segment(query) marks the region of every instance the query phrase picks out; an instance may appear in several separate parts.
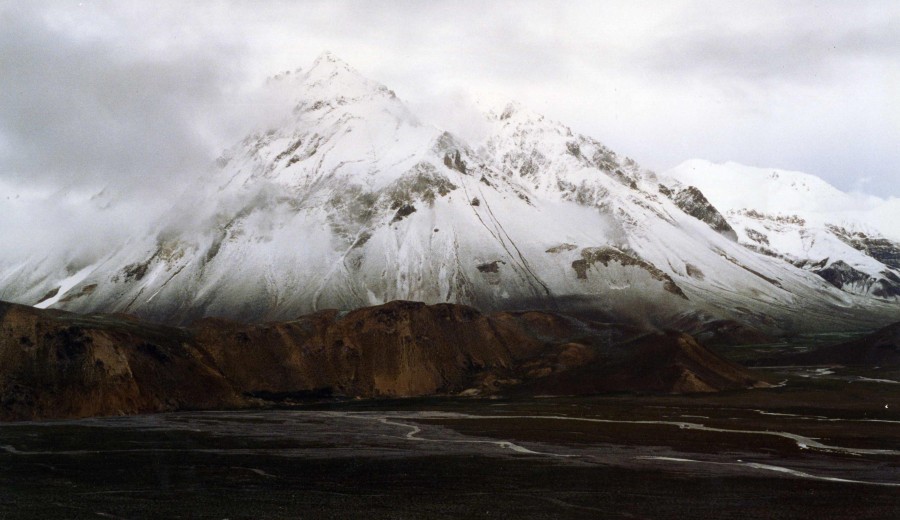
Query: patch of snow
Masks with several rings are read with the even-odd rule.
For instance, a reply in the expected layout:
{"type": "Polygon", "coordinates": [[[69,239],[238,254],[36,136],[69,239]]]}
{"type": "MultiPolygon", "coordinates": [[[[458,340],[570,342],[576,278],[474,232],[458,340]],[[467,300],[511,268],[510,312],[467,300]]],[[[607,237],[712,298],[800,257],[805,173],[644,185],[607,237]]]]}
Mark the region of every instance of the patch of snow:
{"type": "Polygon", "coordinates": [[[55,284],[59,288],[55,295],[34,305],[35,308],[45,309],[55,304],[66,295],[67,292],[87,278],[97,266],[97,263],[83,268],[70,276],[61,280],[55,284]]]}

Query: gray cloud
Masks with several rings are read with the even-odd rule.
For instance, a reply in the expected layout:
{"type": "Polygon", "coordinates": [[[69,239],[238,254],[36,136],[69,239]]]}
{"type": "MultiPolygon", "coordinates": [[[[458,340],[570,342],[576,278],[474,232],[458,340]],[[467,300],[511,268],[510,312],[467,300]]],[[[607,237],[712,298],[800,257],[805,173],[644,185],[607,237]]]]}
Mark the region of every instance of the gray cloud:
{"type": "Polygon", "coordinates": [[[804,15],[795,14],[786,21],[777,16],[758,17],[757,23],[731,28],[705,24],[699,27],[679,28],[643,50],[638,57],[645,72],[676,76],[699,76],[707,79],[728,80],[747,82],[757,85],[772,81],[793,82],[812,84],[833,81],[859,60],[895,60],[900,54],[900,14],[875,21],[860,28],[859,20],[845,19],[843,25],[836,23],[827,16],[808,11],[804,15]],[[799,23],[797,18],[804,18],[808,23],[799,23]]]}
{"type": "Polygon", "coordinates": [[[416,106],[442,107],[431,98],[448,93],[498,91],[592,135],[655,169],[665,169],[691,156],[810,171],[845,189],[861,186],[874,192],[900,194],[899,108],[895,93],[900,77],[900,6],[893,1],[775,1],[746,3],[690,1],[576,2],[535,1],[355,2],[350,1],[260,2],[94,2],[87,0],[0,7],[0,175],[20,183],[53,186],[69,183],[116,186],[153,192],[206,165],[219,151],[250,129],[258,103],[245,101],[248,87],[274,72],[308,65],[324,48],[332,50],[366,75],[382,82],[416,106]]]}
{"type": "Polygon", "coordinates": [[[155,190],[207,165],[214,156],[215,135],[210,134],[238,74],[230,65],[238,62],[228,59],[234,48],[174,46],[164,54],[146,53],[137,38],[87,37],[54,27],[48,17],[31,8],[17,7],[1,12],[0,53],[3,57],[0,78],[0,135],[4,140],[3,176],[35,185],[91,185],[121,189],[155,190]]]}

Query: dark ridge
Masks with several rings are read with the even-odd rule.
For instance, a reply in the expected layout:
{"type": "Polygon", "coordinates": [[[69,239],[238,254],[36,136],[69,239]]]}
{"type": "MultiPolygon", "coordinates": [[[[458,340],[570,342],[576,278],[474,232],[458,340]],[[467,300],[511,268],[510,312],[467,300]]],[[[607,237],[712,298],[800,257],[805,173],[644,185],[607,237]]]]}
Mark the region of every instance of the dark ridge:
{"type": "Polygon", "coordinates": [[[761,365],[795,364],[806,365],[836,365],[877,367],[900,367],[900,322],[879,329],[867,336],[851,341],[823,347],[810,351],[787,356],[783,356],[777,359],[760,361],[761,365]]]}
{"type": "Polygon", "coordinates": [[[627,391],[677,393],[704,392],[751,387],[760,383],[748,371],[715,355],[685,333],[648,334],[639,328],[598,322],[552,313],[535,311],[484,313],[463,305],[398,301],[348,312],[323,311],[290,321],[249,324],[207,317],[185,328],[154,324],[119,315],[81,315],[0,302],[0,420],[63,418],[257,406],[266,403],[345,396],[351,398],[411,397],[437,395],[505,395],[554,391],[573,395],[627,391]]]}

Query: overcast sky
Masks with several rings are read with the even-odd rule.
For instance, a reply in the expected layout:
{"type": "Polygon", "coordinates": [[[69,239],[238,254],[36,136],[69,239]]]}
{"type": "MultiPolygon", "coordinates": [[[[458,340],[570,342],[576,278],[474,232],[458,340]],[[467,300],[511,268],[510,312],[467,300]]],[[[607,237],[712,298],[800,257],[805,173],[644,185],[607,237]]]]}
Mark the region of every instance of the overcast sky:
{"type": "Polygon", "coordinates": [[[134,2],[114,1],[0,2],[0,189],[108,186],[152,192],[179,182],[189,172],[203,167],[240,133],[255,108],[241,103],[246,93],[277,71],[307,67],[322,50],[330,50],[367,76],[386,84],[412,105],[434,113],[434,99],[501,93],[593,137],[660,172],[692,157],[790,169],[817,174],[843,190],[858,190],[883,196],[900,196],[900,1],[756,1],[750,2],[608,1],[458,1],[134,2]]]}

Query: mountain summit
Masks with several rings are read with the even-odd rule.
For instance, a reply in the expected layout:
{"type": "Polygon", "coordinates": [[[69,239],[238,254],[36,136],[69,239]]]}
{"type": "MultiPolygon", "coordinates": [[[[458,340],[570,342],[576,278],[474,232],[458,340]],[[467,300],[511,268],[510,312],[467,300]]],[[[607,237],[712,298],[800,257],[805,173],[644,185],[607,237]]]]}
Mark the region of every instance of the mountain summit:
{"type": "Polygon", "coordinates": [[[477,116],[488,131],[484,139],[473,143],[422,121],[388,88],[364,77],[328,52],[304,72],[280,76],[293,97],[278,125],[255,129],[223,154],[214,173],[199,175],[195,187],[182,197],[171,221],[161,222],[109,254],[86,260],[67,258],[64,251],[54,252],[40,264],[0,266],[0,299],[83,312],[99,311],[134,313],[161,321],[181,324],[207,315],[251,320],[287,319],[326,308],[350,309],[397,300],[463,303],[485,310],[536,308],[590,313],[596,317],[688,328],[724,318],[767,330],[803,330],[807,328],[851,328],[886,322],[897,304],[870,292],[847,291],[818,274],[742,244],[743,234],[697,187],[663,180],[593,139],[514,103],[477,116]]]}

